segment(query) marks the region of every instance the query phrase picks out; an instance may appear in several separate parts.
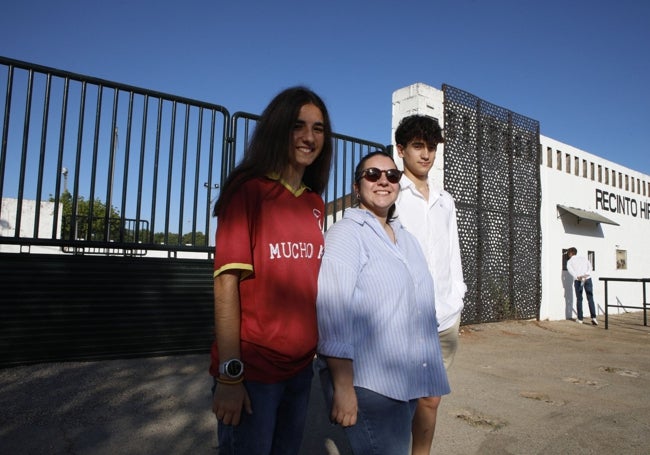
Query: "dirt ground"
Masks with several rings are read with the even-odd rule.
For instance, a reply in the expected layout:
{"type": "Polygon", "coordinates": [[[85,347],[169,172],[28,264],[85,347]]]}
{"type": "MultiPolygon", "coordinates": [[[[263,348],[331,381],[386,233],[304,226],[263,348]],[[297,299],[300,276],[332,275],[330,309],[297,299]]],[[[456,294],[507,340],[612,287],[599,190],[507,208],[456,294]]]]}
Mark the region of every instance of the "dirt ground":
{"type": "MultiPolygon", "coordinates": [[[[643,325],[643,312],[610,317],[608,331],[604,327],[604,317],[598,327],[567,321],[514,321],[461,327],[461,345],[449,375],[452,393],[442,399],[432,454],[650,454],[650,327],[643,325]]],[[[0,452],[10,454],[199,454],[216,452],[216,421],[210,411],[210,378],[207,372],[208,354],[109,361],[46,364],[0,369],[0,452]]],[[[315,378],[309,416],[301,455],[346,455],[350,453],[341,428],[329,424],[318,384],[315,378]]]]}

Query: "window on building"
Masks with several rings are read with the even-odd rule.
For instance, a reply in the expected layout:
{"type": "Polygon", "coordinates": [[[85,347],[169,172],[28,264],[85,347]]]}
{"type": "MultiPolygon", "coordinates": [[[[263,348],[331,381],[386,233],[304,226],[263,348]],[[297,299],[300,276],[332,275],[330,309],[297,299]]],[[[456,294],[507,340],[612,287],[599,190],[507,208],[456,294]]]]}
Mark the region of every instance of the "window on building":
{"type": "Polygon", "coordinates": [[[579,174],[579,167],[580,161],[578,157],[575,157],[574,160],[574,173],[577,177],[579,174]]]}
{"type": "Polygon", "coordinates": [[[614,170],[612,170],[612,177],[611,175],[612,186],[616,187],[617,185],[616,171],[614,170]]]}
{"type": "Polygon", "coordinates": [[[618,174],[618,187],[621,189],[623,189],[623,175],[620,171],[618,174]]]}
{"type": "Polygon", "coordinates": [[[629,176],[627,175],[625,175],[625,190],[628,191],[629,191],[630,187],[629,189],[629,176]]]}
{"type": "Polygon", "coordinates": [[[606,166],[605,169],[605,182],[603,183],[608,184],[609,184],[609,170],[606,166]]]}
{"type": "Polygon", "coordinates": [[[590,164],[590,178],[593,182],[595,179],[595,165],[592,161],[590,164]]]}
{"type": "Polygon", "coordinates": [[[565,163],[566,173],[571,173],[571,155],[567,153],[565,156],[565,163]]]}
{"type": "Polygon", "coordinates": [[[557,170],[562,170],[562,153],[559,149],[556,153],[556,162],[557,170]]]}
{"type": "Polygon", "coordinates": [[[551,147],[547,147],[547,165],[548,167],[552,167],[553,156],[552,149],[551,147]]]}
{"type": "Polygon", "coordinates": [[[601,183],[602,183],[602,165],[598,165],[598,182],[601,183]]]}
{"type": "Polygon", "coordinates": [[[626,250],[617,249],[616,252],[616,269],[619,270],[626,270],[627,268],[627,254],[626,250]]]}
{"type": "Polygon", "coordinates": [[[635,187],[636,187],[635,183],[635,179],[633,176],[631,179],[631,192],[635,192],[635,187]]]}

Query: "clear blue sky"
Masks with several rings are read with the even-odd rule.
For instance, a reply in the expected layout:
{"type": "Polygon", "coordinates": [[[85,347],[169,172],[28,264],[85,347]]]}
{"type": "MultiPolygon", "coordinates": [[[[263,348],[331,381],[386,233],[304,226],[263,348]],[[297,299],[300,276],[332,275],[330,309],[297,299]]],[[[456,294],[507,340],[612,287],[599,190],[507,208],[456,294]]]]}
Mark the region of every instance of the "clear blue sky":
{"type": "Polygon", "coordinates": [[[317,2],[282,0],[22,0],[4,2],[0,16],[0,55],[65,70],[223,105],[232,113],[239,111],[259,113],[278,91],[295,84],[307,84],[326,100],[336,132],[386,144],[390,143],[392,91],[419,81],[440,89],[444,82],[495,104],[540,121],[542,134],[649,175],[650,169],[650,1],[551,0],[334,0],[317,2]]]}

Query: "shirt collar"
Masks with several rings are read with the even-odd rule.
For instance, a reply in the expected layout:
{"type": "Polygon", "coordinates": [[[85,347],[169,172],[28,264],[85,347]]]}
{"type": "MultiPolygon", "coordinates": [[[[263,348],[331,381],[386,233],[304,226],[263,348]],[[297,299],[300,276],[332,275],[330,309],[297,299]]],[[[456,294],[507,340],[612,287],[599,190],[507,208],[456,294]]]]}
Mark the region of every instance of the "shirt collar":
{"type": "Polygon", "coordinates": [[[270,179],[278,182],[281,184],[293,194],[297,197],[301,195],[305,190],[312,190],[302,182],[301,183],[298,189],[294,190],[292,186],[283,179],[281,177],[279,173],[275,172],[271,172],[267,174],[266,173],[266,177],[270,179]]]}
{"type": "MultiPolygon", "coordinates": [[[[419,192],[416,188],[415,184],[410,178],[403,174],[400,180],[400,191],[409,190],[415,195],[421,196],[419,192]]],[[[429,191],[430,199],[433,197],[436,201],[442,194],[442,190],[435,184],[430,174],[427,181],[429,187],[429,191]]]]}

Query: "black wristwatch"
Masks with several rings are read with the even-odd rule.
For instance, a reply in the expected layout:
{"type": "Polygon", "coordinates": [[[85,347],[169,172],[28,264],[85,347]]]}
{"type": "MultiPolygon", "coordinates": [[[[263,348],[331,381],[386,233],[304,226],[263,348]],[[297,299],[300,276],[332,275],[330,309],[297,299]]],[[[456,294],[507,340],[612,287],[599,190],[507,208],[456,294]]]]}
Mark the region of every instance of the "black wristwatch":
{"type": "Polygon", "coordinates": [[[244,366],[242,361],[238,359],[231,359],[224,362],[219,365],[219,373],[228,377],[232,379],[237,379],[241,377],[244,371],[244,366]]]}

